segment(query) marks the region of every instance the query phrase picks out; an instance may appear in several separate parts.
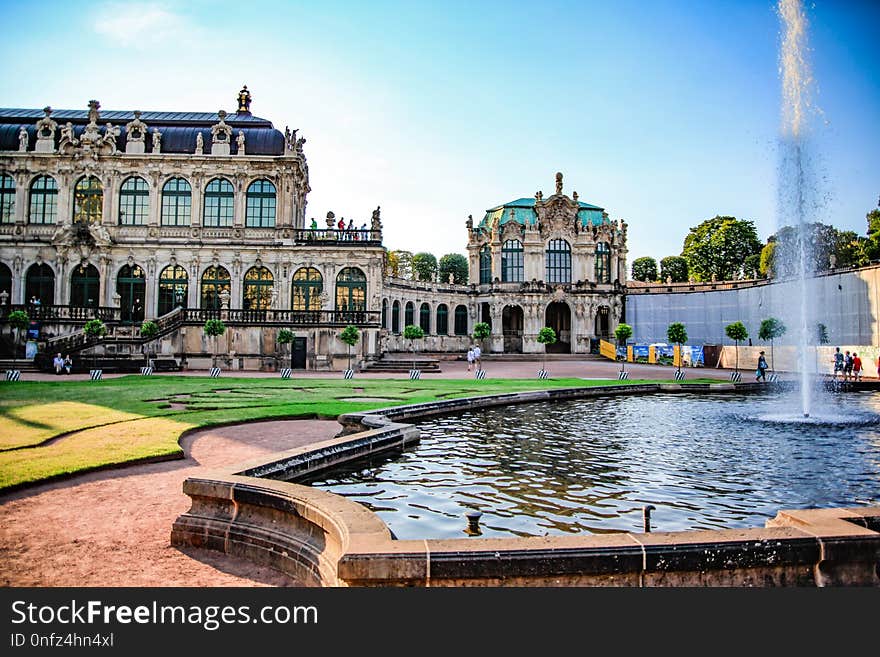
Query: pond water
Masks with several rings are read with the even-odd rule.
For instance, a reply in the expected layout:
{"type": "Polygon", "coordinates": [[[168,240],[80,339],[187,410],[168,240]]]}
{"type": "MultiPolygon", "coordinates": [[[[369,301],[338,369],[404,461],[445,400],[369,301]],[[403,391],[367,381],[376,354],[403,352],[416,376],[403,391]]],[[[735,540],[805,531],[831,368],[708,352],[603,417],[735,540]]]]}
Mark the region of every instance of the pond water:
{"type": "Polygon", "coordinates": [[[652,504],[653,531],[761,527],[781,509],[880,504],[880,393],[851,393],[833,396],[806,421],[781,409],[790,408],[790,399],[774,394],[685,396],[679,395],[610,396],[570,402],[516,405],[445,416],[421,423],[422,442],[412,449],[353,464],[308,483],[367,505],[385,521],[397,538],[462,538],[467,524],[464,513],[475,509],[483,513],[480,523],[484,538],[642,531],[642,506],[652,504]]]}

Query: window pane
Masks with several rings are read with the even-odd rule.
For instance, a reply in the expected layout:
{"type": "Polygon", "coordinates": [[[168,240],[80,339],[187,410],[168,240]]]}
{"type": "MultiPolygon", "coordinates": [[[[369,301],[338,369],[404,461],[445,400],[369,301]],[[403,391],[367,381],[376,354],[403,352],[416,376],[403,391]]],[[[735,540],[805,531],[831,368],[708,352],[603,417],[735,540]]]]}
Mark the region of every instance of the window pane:
{"type": "Polygon", "coordinates": [[[13,178],[8,175],[4,174],[0,176],[0,223],[14,223],[15,219],[15,184],[13,178]]]}
{"type": "Polygon", "coordinates": [[[36,224],[55,224],[57,216],[57,202],[58,192],[56,180],[49,176],[42,176],[34,180],[31,186],[29,214],[29,222],[36,224]]]}

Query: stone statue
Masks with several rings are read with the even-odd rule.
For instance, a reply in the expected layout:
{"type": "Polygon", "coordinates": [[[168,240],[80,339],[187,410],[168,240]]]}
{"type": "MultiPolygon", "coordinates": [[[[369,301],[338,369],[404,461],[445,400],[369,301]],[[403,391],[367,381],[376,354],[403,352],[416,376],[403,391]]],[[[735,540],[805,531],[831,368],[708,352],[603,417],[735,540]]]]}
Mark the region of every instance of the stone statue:
{"type": "Polygon", "coordinates": [[[5,290],[0,291],[0,306],[6,306],[8,303],[9,296],[10,296],[8,292],[4,289],[5,290]]]}
{"type": "Polygon", "coordinates": [[[245,155],[245,136],[243,130],[239,130],[238,135],[236,139],[237,147],[237,155],[245,155]]]}
{"type": "Polygon", "coordinates": [[[303,147],[306,142],[306,138],[302,137],[298,139],[297,139],[295,147],[296,152],[299,154],[303,154],[303,147]]]}
{"type": "Polygon", "coordinates": [[[448,279],[448,283],[450,284],[454,284],[454,274],[453,272],[449,272],[448,279]]]}
{"type": "Polygon", "coordinates": [[[161,153],[161,134],[156,127],[154,128],[152,133],[152,137],[153,153],[161,153]]]}
{"type": "Polygon", "coordinates": [[[77,142],[74,136],[74,130],[72,122],[68,122],[65,126],[61,128],[61,132],[60,143],[66,143],[76,144],[77,142]]]}
{"type": "Polygon", "coordinates": [[[380,206],[376,206],[378,207],[373,211],[371,221],[371,230],[375,232],[377,231],[381,231],[380,206]]]}
{"type": "Polygon", "coordinates": [[[238,106],[237,113],[250,113],[249,109],[251,102],[251,95],[246,86],[245,84],[238,94],[238,106]]]}
{"type": "Polygon", "coordinates": [[[666,280],[667,284],[672,284],[672,279],[671,275],[668,275],[666,280]]]}
{"type": "Polygon", "coordinates": [[[26,152],[28,145],[28,135],[26,127],[21,126],[19,133],[19,152],[26,152]]]}
{"type": "Polygon", "coordinates": [[[231,296],[229,291],[227,288],[223,288],[219,294],[221,305],[221,309],[229,309],[230,298],[231,296]]]}
{"type": "Polygon", "coordinates": [[[196,139],[195,155],[196,154],[200,155],[204,153],[204,141],[202,133],[198,131],[196,139]]]}
{"type": "Polygon", "coordinates": [[[473,231],[473,219],[472,215],[468,215],[468,219],[466,221],[466,226],[469,231],[473,231]]]}
{"type": "Polygon", "coordinates": [[[326,216],[326,220],[327,228],[331,230],[335,228],[335,215],[332,211],[328,211],[326,216]]]}
{"type": "Polygon", "coordinates": [[[555,177],[556,183],[556,194],[558,195],[562,194],[563,186],[563,175],[561,172],[557,172],[555,177]]]}
{"type": "Polygon", "coordinates": [[[278,292],[274,285],[270,290],[270,308],[275,308],[277,302],[278,292]]]}

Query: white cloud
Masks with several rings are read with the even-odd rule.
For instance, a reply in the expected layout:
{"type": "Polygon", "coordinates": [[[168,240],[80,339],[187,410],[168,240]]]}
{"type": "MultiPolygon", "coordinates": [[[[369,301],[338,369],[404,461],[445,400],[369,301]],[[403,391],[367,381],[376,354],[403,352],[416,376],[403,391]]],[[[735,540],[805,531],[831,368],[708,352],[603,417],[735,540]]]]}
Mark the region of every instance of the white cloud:
{"type": "Polygon", "coordinates": [[[101,6],[93,23],[93,28],[97,34],[120,46],[126,47],[145,48],[175,41],[184,37],[191,42],[195,32],[194,27],[189,25],[186,18],[169,10],[157,3],[109,3],[101,6]]]}

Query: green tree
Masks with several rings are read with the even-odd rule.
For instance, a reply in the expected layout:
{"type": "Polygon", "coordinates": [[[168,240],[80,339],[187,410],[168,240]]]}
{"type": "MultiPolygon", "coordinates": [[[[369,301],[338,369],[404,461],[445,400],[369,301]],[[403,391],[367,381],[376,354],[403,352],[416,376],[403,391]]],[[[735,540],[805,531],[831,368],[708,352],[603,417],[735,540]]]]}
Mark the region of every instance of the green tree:
{"type": "MultiPolygon", "coordinates": [[[[146,342],[147,347],[155,340],[159,332],[159,326],[155,321],[147,320],[142,323],[140,330],[140,335],[146,342]]],[[[149,364],[149,348],[147,350],[147,364],[149,364]]]]}
{"type": "Polygon", "coordinates": [[[745,259],[750,255],[760,253],[763,244],[759,239],[753,222],[729,216],[717,216],[691,228],[686,237],[681,255],[687,260],[689,269],[699,281],[710,281],[713,276],[718,280],[733,280],[742,276],[745,259]]]}
{"type": "Polygon", "coordinates": [[[682,359],[681,357],[682,345],[687,342],[688,337],[686,329],[683,323],[679,322],[674,322],[667,327],[667,339],[669,343],[677,344],[679,348],[678,371],[680,372],[682,359]]]}
{"type": "Polygon", "coordinates": [[[821,272],[830,270],[833,261],[835,268],[860,266],[867,263],[869,259],[867,253],[870,249],[867,240],[858,236],[854,231],[840,231],[833,226],[817,222],[804,224],[802,236],[797,226],[784,226],[768,239],[768,246],[773,242],[775,247],[763,249],[768,253],[762,252],[762,264],[767,261],[764,268],[771,271],[773,277],[788,277],[797,275],[799,268],[801,239],[806,241],[808,258],[807,265],[809,272],[821,272]]]}
{"type": "Polygon", "coordinates": [[[687,282],[689,278],[689,270],[687,260],[680,256],[668,256],[660,260],[660,279],[664,282],[671,277],[672,282],[677,283],[687,282]]]}
{"type": "MultiPolygon", "coordinates": [[[[626,346],[626,343],[633,334],[633,329],[629,324],[623,323],[619,323],[615,330],[615,335],[619,345],[626,346]]],[[[621,371],[625,371],[626,355],[622,362],[622,367],[621,371]]]]}
{"type": "Polygon", "coordinates": [[[7,320],[14,333],[13,346],[13,370],[16,369],[17,352],[22,330],[27,328],[29,321],[29,315],[24,311],[20,310],[16,310],[9,313],[7,320]]]}
{"type": "Polygon", "coordinates": [[[547,346],[556,343],[557,337],[555,330],[551,327],[545,327],[541,328],[537,337],[537,341],[545,346],[545,356],[542,360],[542,370],[546,370],[546,352],[547,346]]]}
{"type": "Polygon", "coordinates": [[[457,284],[468,284],[469,270],[467,258],[461,254],[451,253],[441,257],[439,261],[439,277],[441,282],[448,282],[449,273],[453,275],[453,282],[457,284]]]}
{"type": "Polygon", "coordinates": [[[411,252],[404,250],[395,250],[388,253],[387,262],[393,263],[394,276],[407,280],[413,280],[413,256],[411,252]]]}
{"type": "Polygon", "coordinates": [[[775,273],[773,269],[773,265],[775,260],[775,256],[776,244],[775,239],[771,237],[766,245],[762,249],[760,254],[759,273],[763,278],[771,278],[775,277],[775,273]]]}
{"type": "Polygon", "coordinates": [[[343,342],[348,345],[348,369],[351,370],[351,347],[357,343],[359,339],[359,331],[357,327],[353,325],[347,325],[340,333],[338,337],[343,342]]]}
{"type": "Polygon", "coordinates": [[[835,263],[837,268],[861,267],[868,264],[869,260],[866,253],[866,248],[868,244],[868,240],[861,237],[853,231],[838,231],[835,246],[835,251],[836,259],[835,263]]]}
{"type": "Polygon", "coordinates": [[[770,341],[771,347],[771,371],[775,372],[774,357],[774,340],[780,337],[786,333],[787,329],[781,320],[774,317],[770,317],[762,321],[759,328],[758,337],[763,341],[770,341]]]}
{"type": "Polygon", "coordinates": [[[485,352],[485,346],[482,342],[491,335],[491,328],[489,324],[485,322],[479,322],[474,325],[472,337],[476,340],[480,341],[481,349],[485,352]]]}
{"type": "Polygon", "coordinates": [[[416,369],[415,356],[415,350],[414,341],[424,338],[424,331],[419,325],[407,325],[404,329],[403,337],[409,340],[413,358],[413,369],[416,369]]]}
{"type": "Polygon", "coordinates": [[[391,277],[400,277],[400,268],[399,257],[397,252],[385,249],[385,275],[391,277]]]}
{"type": "Polygon", "coordinates": [[[760,275],[760,267],[761,257],[760,253],[758,253],[747,256],[744,262],[743,273],[744,277],[748,279],[757,279],[760,275]]]}
{"type": "Polygon", "coordinates": [[[222,321],[218,319],[207,319],[203,328],[205,335],[211,337],[213,340],[212,367],[216,367],[217,351],[217,338],[225,333],[226,327],[222,321]]]}
{"type": "Polygon", "coordinates": [[[286,349],[285,345],[291,344],[293,342],[295,335],[290,329],[283,328],[278,331],[276,338],[277,342],[282,346],[282,353],[286,356],[286,349]]]}
{"type": "Polygon", "coordinates": [[[872,261],[880,258],[880,209],[875,209],[866,214],[867,226],[867,238],[863,245],[863,250],[866,260],[872,261]]]}
{"type": "MultiPolygon", "coordinates": [[[[102,320],[95,318],[86,322],[83,328],[85,335],[98,341],[106,334],[107,330],[105,325],[102,320]]],[[[97,369],[97,350],[94,348],[93,355],[93,369],[97,369]]]]}
{"type": "Polygon", "coordinates": [[[634,281],[649,282],[653,282],[657,280],[658,271],[657,267],[657,263],[655,259],[647,256],[635,259],[632,264],[632,277],[634,281]]]}
{"type": "Polygon", "coordinates": [[[725,332],[728,338],[734,340],[735,344],[735,371],[738,372],[738,342],[748,339],[748,332],[744,324],[740,321],[737,321],[730,324],[725,327],[725,332]]]}
{"type": "Polygon", "coordinates": [[[829,338],[826,325],[822,323],[816,323],[816,335],[817,347],[815,351],[816,369],[817,374],[819,370],[819,364],[818,360],[819,356],[819,350],[818,345],[829,344],[829,338]]]}
{"type": "Polygon", "coordinates": [[[412,258],[412,264],[413,270],[416,280],[423,281],[434,281],[436,277],[438,266],[436,257],[432,254],[424,252],[416,253],[412,258]]]}

